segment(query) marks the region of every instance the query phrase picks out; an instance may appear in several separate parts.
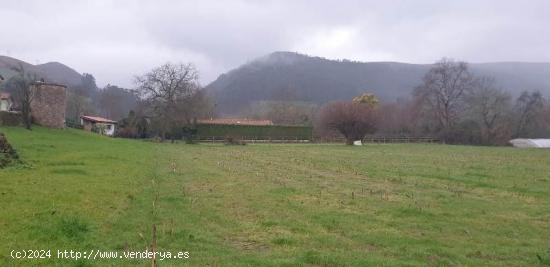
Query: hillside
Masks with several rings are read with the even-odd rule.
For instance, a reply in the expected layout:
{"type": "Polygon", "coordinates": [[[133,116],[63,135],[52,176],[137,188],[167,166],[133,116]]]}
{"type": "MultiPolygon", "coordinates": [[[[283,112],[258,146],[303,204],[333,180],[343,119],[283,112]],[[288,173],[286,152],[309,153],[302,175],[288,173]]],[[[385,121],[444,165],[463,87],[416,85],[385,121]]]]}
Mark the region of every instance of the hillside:
{"type": "MultiPolygon", "coordinates": [[[[422,77],[431,65],[410,64],[393,62],[373,62],[367,63],[359,62],[330,60],[288,52],[277,52],[252,61],[223,75],[206,87],[217,98],[219,111],[223,114],[230,114],[238,112],[255,101],[270,100],[288,100],[303,101],[321,104],[332,100],[349,99],[365,91],[373,92],[383,99],[389,100],[401,97],[408,97],[412,91],[421,81],[422,77]]],[[[550,94],[550,63],[522,63],[507,62],[497,63],[470,64],[474,73],[495,76],[499,86],[516,94],[522,90],[541,90],[546,94],[550,94]]]]}
{"type": "Polygon", "coordinates": [[[81,74],[69,67],[63,64],[56,62],[51,62],[43,64],[35,65],[13,58],[5,56],[0,56],[0,74],[4,76],[7,79],[16,73],[11,69],[20,65],[26,70],[30,72],[34,73],[40,78],[44,78],[46,81],[56,83],[67,85],[77,85],[81,83],[81,74]]]}
{"type": "Polygon", "coordinates": [[[414,144],[368,145],[361,147],[338,145],[296,144],[229,146],[213,144],[192,145],[148,142],[105,137],[74,129],[56,130],[36,127],[32,130],[1,127],[25,164],[0,170],[0,237],[0,266],[151,266],[147,259],[57,259],[57,249],[116,251],[121,257],[123,251],[143,251],[151,242],[152,224],[157,225],[157,251],[168,252],[189,251],[189,259],[163,259],[161,266],[402,266],[544,266],[550,264],[549,237],[550,201],[548,150],[414,144]],[[51,259],[12,259],[10,250],[51,249],[51,259]]]}

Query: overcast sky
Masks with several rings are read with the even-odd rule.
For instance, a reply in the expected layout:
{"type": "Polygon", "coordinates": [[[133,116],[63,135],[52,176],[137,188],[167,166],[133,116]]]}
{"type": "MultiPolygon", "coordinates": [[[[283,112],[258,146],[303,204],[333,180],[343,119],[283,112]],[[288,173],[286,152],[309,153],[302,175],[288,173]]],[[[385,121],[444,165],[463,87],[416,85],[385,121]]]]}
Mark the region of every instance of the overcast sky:
{"type": "Polygon", "coordinates": [[[81,72],[93,73],[100,86],[110,83],[132,88],[133,77],[165,62],[193,62],[199,69],[202,83],[206,84],[222,73],[263,55],[276,51],[291,51],[334,59],[347,59],[363,61],[394,61],[416,63],[431,63],[443,57],[447,57],[474,62],[503,61],[550,61],[550,1],[543,0],[491,1],[472,0],[450,1],[343,1],[301,1],[295,0],[281,1],[207,1],[139,1],[77,0],[55,1],[0,0],[0,54],[21,59],[33,64],[55,61],[61,62],[81,72]]]}

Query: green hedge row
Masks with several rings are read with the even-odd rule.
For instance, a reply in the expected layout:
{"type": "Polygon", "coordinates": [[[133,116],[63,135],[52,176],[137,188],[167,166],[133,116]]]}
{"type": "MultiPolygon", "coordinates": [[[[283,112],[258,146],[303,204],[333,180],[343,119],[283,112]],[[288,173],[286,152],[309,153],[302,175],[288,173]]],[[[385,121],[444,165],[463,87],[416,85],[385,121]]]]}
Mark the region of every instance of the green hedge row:
{"type": "Polygon", "coordinates": [[[19,126],[21,123],[21,115],[18,113],[14,113],[10,112],[0,111],[0,125],[5,126],[19,126]]]}
{"type": "Polygon", "coordinates": [[[269,126],[235,125],[223,125],[197,124],[197,134],[199,138],[218,137],[232,136],[259,139],[293,139],[310,140],[312,137],[312,127],[300,126],[281,126],[277,125],[269,126]]]}

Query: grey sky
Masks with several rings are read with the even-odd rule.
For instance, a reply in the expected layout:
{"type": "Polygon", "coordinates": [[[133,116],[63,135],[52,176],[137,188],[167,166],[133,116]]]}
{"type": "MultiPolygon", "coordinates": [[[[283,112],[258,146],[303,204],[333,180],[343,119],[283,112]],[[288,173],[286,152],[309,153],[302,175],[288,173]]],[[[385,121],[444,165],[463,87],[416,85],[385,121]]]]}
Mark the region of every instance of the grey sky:
{"type": "Polygon", "coordinates": [[[133,75],[142,73],[164,62],[194,62],[200,70],[202,84],[206,84],[224,72],[253,59],[275,51],[292,51],[335,59],[344,58],[363,61],[395,61],[415,63],[430,63],[442,57],[449,57],[474,62],[501,61],[550,61],[550,1],[541,0],[509,1],[336,1],[254,1],[250,0],[232,1],[110,1],[104,0],[82,1],[48,1],[0,0],[0,54],[18,58],[34,64],[56,61],[69,65],[78,71],[93,73],[100,86],[109,83],[131,87],[133,75]]]}

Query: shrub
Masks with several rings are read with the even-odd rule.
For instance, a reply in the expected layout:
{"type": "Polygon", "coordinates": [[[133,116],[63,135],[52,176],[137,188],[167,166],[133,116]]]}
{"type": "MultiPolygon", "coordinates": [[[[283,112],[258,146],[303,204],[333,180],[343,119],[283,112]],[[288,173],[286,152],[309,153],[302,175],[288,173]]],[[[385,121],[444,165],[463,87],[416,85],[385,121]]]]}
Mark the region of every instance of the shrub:
{"type": "Polygon", "coordinates": [[[224,140],[224,144],[227,145],[245,145],[247,144],[243,141],[239,139],[241,138],[234,136],[226,136],[224,140]]]}
{"type": "Polygon", "coordinates": [[[322,108],[319,117],[319,126],[323,128],[339,132],[344,136],[348,145],[352,145],[354,141],[363,139],[366,134],[375,133],[377,121],[378,119],[375,104],[370,103],[377,103],[367,95],[367,96],[357,99],[351,102],[346,102],[342,101],[329,103],[322,108]],[[365,103],[360,102],[363,98],[367,99],[365,103]]]}
{"type": "Polygon", "coordinates": [[[7,139],[3,133],[0,133],[0,168],[4,168],[5,167],[9,164],[15,161],[19,161],[19,157],[15,149],[11,146],[7,140],[7,139]]]}
{"type": "Polygon", "coordinates": [[[170,131],[166,133],[166,137],[167,139],[176,140],[184,140],[186,144],[194,144],[196,139],[197,139],[197,129],[191,125],[191,126],[176,127],[174,128],[170,131]]]}

